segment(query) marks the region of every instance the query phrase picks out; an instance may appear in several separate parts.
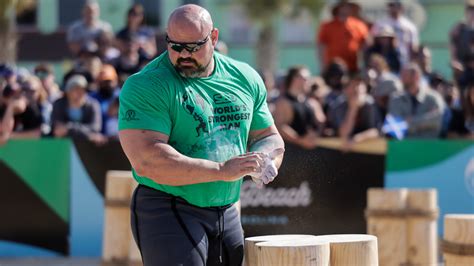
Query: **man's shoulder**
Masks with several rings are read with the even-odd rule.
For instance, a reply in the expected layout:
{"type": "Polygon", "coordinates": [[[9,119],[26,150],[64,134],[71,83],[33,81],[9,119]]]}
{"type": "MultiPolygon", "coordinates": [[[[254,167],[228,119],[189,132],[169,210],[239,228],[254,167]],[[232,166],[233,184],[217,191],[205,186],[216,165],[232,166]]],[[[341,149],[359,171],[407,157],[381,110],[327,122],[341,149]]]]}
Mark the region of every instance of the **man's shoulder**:
{"type": "Polygon", "coordinates": [[[247,63],[237,60],[221,54],[217,52],[215,57],[219,62],[219,64],[224,70],[228,75],[236,76],[241,76],[246,79],[251,80],[252,80],[259,77],[259,76],[256,70],[247,63]]]}
{"type": "Polygon", "coordinates": [[[85,26],[82,20],[77,20],[73,22],[72,21],[72,25],[71,23],[68,29],[68,31],[72,32],[73,31],[80,31],[85,30],[85,26]]]}

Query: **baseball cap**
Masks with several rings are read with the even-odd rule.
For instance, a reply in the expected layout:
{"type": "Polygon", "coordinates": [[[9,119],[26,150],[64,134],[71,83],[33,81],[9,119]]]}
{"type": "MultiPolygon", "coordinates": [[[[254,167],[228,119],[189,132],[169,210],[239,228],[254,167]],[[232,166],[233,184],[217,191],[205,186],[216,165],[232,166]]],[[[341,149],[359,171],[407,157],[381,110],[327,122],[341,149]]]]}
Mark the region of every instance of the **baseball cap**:
{"type": "Polygon", "coordinates": [[[383,25],[380,25],[382,26],[375,28],[374,35],[374,37],[395,37],[395,33],[393,27],[387,24],[383,25]]]}
{"type": "Polygon", "coordinates": [[[100,81],[116,81],[118,80],[118,76],[116,71],[114,67],[113,66],[109,64],[104,64],[106,65],[103,65],[101,70],[98,75],[97,80],[100,81]]]}
{"type": "Polygon", "coordinates": [[[64,88],[64,89],[66,92],[72,89],[72,88],[79,87],[86,89],[88,84],[88,83],[85,77],[81,75],[73,75],[68,79],[64,88]]]}

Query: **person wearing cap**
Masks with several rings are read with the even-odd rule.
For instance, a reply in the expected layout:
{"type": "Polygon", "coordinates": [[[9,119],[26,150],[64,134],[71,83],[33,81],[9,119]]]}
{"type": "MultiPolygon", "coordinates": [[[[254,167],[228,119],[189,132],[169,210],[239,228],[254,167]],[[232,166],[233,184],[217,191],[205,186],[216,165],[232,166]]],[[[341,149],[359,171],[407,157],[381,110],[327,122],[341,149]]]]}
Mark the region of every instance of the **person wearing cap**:
{"type": "Polygon", "coordinates": [[[109,32],[113,34],[111,25],[107,22],[100,20],[100,9],[99,5],[96,0],[87,0],[82,10],[82,19],[74,22],[69,28],[66,36],[68,45],[71,52],[75,55],[79,53],[84,44],[88,42],[98,42],[100,35],[104,32],[109,32]]]}
{"type": "Polygon", "coordinates": [[[108,116],[108,112],[110,105],[119,95],[118,78],[117,73],[115,69],[112,65],[104,64],[96,80],[98,90],[89,94],[99,102],[101,106],[102,120],[102,133],[107,135],[108,134],[107,130],[105,126],[107,123],[109,118],[108,116]]]}
{"type": "Polygon", "coordinates": [[[365,23],[354,17],[351,16],[352,1],[343,0],[338,2],[333,9],[333,17],[330,21],[322,23],[319,29],[316,40],[319,60],[319,64],[321,71],[325,70],[332,60],[336,58],[340,58],[345,61],[350,72],[357,72],[359,68],[358,66],[359,52],[364,48],[368,34],[368,29],[365,23]]]}
{"type": "Polygon", "coordinates": [[[474,0],[465,0],[465,7],[464,20],[461,21],[454,25],[450,32],[450,41],[449,45],[451,58],[451,65],[456,80],[461,90],[467,87],[470,79],[474,79],[474,77],[471,73],[471,67],[474,55],[474,4],[474,0]]]}
{"type": "Polygon", "coordinates": [[[404,15],[404,11],[403,4],[401,0],[387,0],[387,17],[383,18],[380,20],[376,21],[372,29],[374,36],[376,32],[387,25],[391,27],[395,33],[395,37],[400,53],[400,61],[401,65],[411,62],[412,54],[416,51],[419,44],[419,33],[417,28],[414,23],[405,16],[404,15]]]}
{"type": "Polygon", "coordinates": [[[87,89],[88,83],[85,77],[80,75],[72,75],[66,82],[64,87],[65,95],[54,103],[51,120],[52,126],[52,135],[55,137],[70,137],[89,140],[99,144],[103,143],[107,140],[100,134],[102,126],[102,121],[99,101],[92,98],[87,95],[87,89]]]}
{"type": "Polygon", "coordinates": [[[373,34],[374,40],[372,46],[368,47],[365,53],[365,57],[366,67],[369,63],[370,57],[374,54],[378,54],[384,57],[390,68],[390,72],[399,73],[401,65],[400,58],[400,53],[396,42],[395,35],[393,28],[389,25],[384,25],[378,28],[373,34]]]}

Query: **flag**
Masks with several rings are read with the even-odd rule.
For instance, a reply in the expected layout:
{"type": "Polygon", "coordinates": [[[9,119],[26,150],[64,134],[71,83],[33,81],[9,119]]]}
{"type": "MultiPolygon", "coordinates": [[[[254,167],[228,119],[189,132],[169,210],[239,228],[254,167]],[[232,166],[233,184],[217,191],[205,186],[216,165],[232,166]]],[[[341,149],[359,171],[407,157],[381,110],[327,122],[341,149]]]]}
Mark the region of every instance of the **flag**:
{"type": "Polygon", "coordinates": [[[386,134],[399,140],[402,140],[405,136],[407,132],[408,128],[408,126],[407,122],[400,117],[396,117],[390,114],[388,114],[385,119],[384,124],[382,128],[382,131],[386,134]]]}

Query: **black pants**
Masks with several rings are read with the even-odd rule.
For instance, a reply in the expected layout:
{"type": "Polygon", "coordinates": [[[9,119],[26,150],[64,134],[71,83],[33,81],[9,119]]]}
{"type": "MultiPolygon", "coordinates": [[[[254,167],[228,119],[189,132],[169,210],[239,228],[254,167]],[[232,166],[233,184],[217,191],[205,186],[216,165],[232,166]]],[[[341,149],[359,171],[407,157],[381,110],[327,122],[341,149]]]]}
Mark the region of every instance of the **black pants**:
{"type": "Polygon", "coordinates": [[[141,253],[144,266],[193,265],[241,265],[243,258],[243,233],[237,209],[232,205],[220,207],[201,208],[188,203],[183,199],[139,184],[134,193],[131,205],[131,221],[133,235],[141,253]]]}

